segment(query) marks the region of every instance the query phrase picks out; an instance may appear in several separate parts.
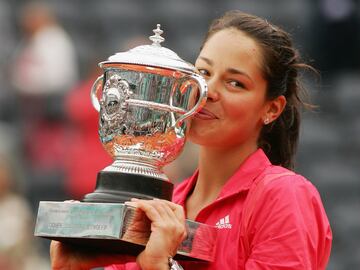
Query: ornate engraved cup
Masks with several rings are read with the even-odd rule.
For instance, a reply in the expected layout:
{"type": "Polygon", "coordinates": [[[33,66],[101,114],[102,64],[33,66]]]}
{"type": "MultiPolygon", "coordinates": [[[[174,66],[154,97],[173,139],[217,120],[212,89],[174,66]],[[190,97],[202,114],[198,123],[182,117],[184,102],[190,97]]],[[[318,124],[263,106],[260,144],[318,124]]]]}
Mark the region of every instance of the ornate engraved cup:
{"type": "Polygon", "coordinates": [[[207,86],[203,78],[195,72],[194,66],[184,61],[172,51],[159,44],[165,39],[160,36],[162,32],[159,24],[154,36],[150,37],[154,44],[139,46],[129,51],[115,54],[99,64],[105,72],[95,82],[91,91],[91,99],[95,108],[99,113],[99,131],[100,139],[105,149],[114,160],[112,164],[101,171],[98,176],[96,192],[86,195],[84,201],[100,202],[123,202],[131,197],[150,198],[156,197],[171,200],[172,185],[162,171],[162,167],[175,159],[182,151],[189,126],[187,119],[200,110],[205,103],[207,94],[207,86]]]}

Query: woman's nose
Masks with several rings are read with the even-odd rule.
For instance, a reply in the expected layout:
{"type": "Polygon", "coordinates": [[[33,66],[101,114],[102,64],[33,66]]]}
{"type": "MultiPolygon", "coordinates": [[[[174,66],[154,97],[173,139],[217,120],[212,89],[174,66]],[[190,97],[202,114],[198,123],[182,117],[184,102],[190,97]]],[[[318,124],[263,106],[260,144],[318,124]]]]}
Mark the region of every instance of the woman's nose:
{"type": "Polygon", "coordinates": [[[208,100],[213,101],[213,102],[218,100],[219,98],[219,91],[218,93],[219,85],[218,80],[215,78],[211,78],[207,80],[208,90],[208,100]]]}

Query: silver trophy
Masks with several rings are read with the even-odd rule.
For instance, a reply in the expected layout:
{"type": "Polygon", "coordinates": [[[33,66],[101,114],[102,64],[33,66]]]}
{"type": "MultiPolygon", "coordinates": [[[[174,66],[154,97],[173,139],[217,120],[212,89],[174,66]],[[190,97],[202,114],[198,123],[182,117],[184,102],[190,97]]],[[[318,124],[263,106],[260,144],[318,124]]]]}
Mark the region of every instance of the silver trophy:
{"type": "MultiPolygon", "coordinates": [[[[113,163],[99,172],[95,191],[85,196],[82,202],[40,202],[35,235],[89,247],[96,247],[129,254],[136,254],[143,249],[150,234],[150,222],[142,212],[123,203],[133,198],[151,199],[156,198],[171,200],[173,185],[162,171],[162,167],[178,157],[184,146],[189,125],[189,118],[200,110],[205,105],[207,94],[207,86],[205,80],[195,72],[195,66],[181,59],[176,53],[160,45],[165,39],[161,36],[163,32],[158,24],[151,38],[152,44],[139,46],[125,52],[119,52],[98,65],[105,71],[95,82],[91,90],[91,99],[95,108],[99,113],[99,137],[105,149],[113,159],[113,163]]],[[[212,261],[217,229],[210,226],[186,220],[188,236],[179,249],[178,256],[208,261],[212,261]]]]}
{"type": "Polygon", "coordinates": [[[193,65],[184,61],[174,52],[160,45],[165,39],[161,37],[162,31],[159,24],[150,39],[153,43],[149,45],[138,46],[128,51],[115,54],[99,64],[105,73],[96,80],[91,91],[91,99],[94,106],[99,113],[99,131],[100,139],[105,149],[115,161],[99,173],[95,192],[86,196],[83,201],[100,202],[123,202],[129,200],[133,197],[142,198],[160,198],[171,200],[172,190],[173,185],[162,171],[162,167],[175,159],[181,152],[185,143],[188,126],[187,119],[199,111],[206,102],[207,88],[205,80],[196,73],[193,65]]]}

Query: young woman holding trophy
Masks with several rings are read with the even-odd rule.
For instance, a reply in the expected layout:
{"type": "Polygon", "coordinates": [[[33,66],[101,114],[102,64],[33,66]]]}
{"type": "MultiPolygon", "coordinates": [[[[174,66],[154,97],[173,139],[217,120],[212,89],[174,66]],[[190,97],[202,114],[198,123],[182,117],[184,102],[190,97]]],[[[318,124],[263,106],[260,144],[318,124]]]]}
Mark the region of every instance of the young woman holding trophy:
{"type": "Polygon", "coordinates": [[[212,23],[195,64],[198,71],[206,79],[208,86],[208,97],[206,105],[192,120],[189,139],[200,146],[198,169],[193,176],[181,183],[174,191],[173,202],[161,200],[131,200],[128,204],[142,209],[151,221],[151,234],[145,250],[136,257],[81,254],[54,240],[51,245],[52,269],[89,269],[93,267],[110,265],[107,269],[263,269],[325,269],[329,258],[332,236],[330,226],[319,195],[315,187],[303,177],[291,171],[299,134],[300,111],[304,103],[301,99],[302,91],[297,73],[308,66],[303,64],[287,33],[263,19],[237,11],[231,11],[212,23]],[[186,234],[184,223],[185,218],[215,226],[219,229],[215,260],[211,263],[174,261],[172,258],[186,234]]]}

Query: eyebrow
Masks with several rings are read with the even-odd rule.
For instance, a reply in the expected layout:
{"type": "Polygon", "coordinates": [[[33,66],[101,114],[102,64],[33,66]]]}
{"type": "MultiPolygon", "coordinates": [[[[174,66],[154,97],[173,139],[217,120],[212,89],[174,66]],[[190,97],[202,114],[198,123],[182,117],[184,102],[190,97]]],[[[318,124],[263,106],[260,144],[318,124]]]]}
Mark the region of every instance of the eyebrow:
{"type": "Polygon", "coordinates": [[[213,65],[213,61],[212,61],[209,59],[205,57],[199,56],[199,59],[201,59],[207,63],[207,64],[212,65],[213,65]]]}
{"type": "MultiPolygon", "coordinates": [[[[228,72],[232,74],[237,74],[245,76],[252,81],[253,81],[250,76],[246,73],[240,70],[233,68],[228,68],[227,71],[228,72]]],[[[198,58],[204,61],[211,66],[213,65],[213,61],[205,57],[201,56],[198,58]]]]}

